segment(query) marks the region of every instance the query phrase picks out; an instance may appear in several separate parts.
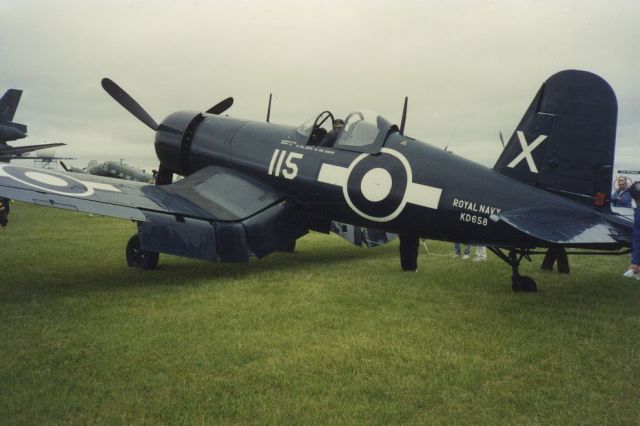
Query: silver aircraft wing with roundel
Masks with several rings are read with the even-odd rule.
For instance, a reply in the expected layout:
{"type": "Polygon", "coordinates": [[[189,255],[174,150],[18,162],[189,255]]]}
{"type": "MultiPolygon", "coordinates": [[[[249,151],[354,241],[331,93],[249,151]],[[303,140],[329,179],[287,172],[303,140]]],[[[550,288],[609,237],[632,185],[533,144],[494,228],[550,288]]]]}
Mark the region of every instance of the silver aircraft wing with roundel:
{"type": "Polygon", "coordinates": [[[0,196],[34,204],[133,220],[137,222],[143,249],[209,260],[246,261],[251,254],[260,257],[280,249],[306,233],[308,229],[298,204],[290,200],[283,194],[248,176],[220,166],[209,166],[173,184],[160,186],[78,173],[58,172],[9,164],[0,164],[0,196]]]}

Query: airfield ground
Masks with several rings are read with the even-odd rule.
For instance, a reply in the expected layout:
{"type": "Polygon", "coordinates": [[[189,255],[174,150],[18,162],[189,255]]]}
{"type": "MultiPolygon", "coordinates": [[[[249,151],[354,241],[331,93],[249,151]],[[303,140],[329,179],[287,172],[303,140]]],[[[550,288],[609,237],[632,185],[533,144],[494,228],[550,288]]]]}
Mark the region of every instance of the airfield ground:
{"type": "Polygon", "coordinates": [[[396,242],[373,250],[354,248],[337,237],[312,234],[299,241],[297,253],[274,255],[245,265],[215,264],[161,255],[161,269],[153,271],[128,270],[122,250],[136,226],[128,222],[16,203],[12,208],[8,230],[0,232],[2,248],[0,283],[0,422],[8,424],[87,423],[203,423],[306,423],[553,424],[640,424],[640,281],[622,278],[629,257],[571,257],[572,276],[541,273],[538,257],[522,271],[538,280],[538,294],[512,294],[509,269],[494,256],[479,265],[451,258],[451,244],[430,241],[428,256],[422,250],[417,274],[399,272],[396,242]]]}

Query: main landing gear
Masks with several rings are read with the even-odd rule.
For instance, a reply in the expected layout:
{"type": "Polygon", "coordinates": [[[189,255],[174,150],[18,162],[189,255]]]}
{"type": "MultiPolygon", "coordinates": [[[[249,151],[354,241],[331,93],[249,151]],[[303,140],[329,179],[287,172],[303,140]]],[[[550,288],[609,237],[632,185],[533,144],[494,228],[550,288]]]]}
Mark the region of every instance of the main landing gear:
{"type": "Polygon", "coordinates": [[[295,239],[291,241],[284,244],[280,250],[282,252],[292,253],[295,251],[296,245],[296,241],[295,239]]]}
{"type": "Polygon", "coordinates": [[[146,251],[141,249],[139,235],[135,233],[129,240],[126,247],[126,258],[128,266],[133,268],[154,269],[157,267],[159,259],[159,252],[146,251]]]}
{"type": "Polygon", "coordinates": [[[489,247],[489,249],[501,259],[512,267],[512,290],[515,292],[537,292],[537,287],[536,283],[531,277],[520,275],[519,270],[519,265],[523,258],[529,261],[531,261],[529,249],[523,249],[513,248],[509,249],[509,253],[505,254],[499,247],[489,247]]]}
{"type": "Polygon", "coordinates": [[[419,237],[415,235],[400,234],[399,237],[400,242],[399,247],[400,257],[402,270],[406,272],[416,272],[418,267],[417,263],[419,247],[419,237]]]}

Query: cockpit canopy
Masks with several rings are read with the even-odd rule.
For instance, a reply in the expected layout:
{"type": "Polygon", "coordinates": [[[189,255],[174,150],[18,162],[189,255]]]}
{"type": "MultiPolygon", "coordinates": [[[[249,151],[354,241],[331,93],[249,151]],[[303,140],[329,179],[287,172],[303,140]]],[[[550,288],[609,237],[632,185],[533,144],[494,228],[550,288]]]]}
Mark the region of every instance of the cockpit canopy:
{"type": "Polygon", "coordinates": [[[344,150],[374,154],[379,152],[389,134],[398,130],[397,126],[392,124],[386,119],[374,112],[360,109],[347,115],[342,128],[334,128],[335,119],[330,111],[324,111],[314,119],[307,121],[296,129],[298,133],[308,138],[308,144],[326,147],[331,147],[344,150]]]}

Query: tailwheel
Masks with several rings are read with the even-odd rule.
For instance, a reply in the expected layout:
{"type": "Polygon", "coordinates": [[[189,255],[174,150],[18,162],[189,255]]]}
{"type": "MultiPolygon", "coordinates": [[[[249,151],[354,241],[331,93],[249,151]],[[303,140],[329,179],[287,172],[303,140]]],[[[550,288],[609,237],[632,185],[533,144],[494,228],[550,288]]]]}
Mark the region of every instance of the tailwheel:
{"type": "Polygon", "coordinates": [[[537,292],[537,287],[536,282],[531,277],[519,275],[512,275],[512,290],[515,292],[537,292]]]}
{"type": "Polygon", "coordinates": [[[519,266],[522,260],[525,259],[530,262],[531,260],[530,256],[531,252],[528,248],[510,248],[508,254],[506,254],[498,247],[489,247],[489,249],[501,259],[511,266],[512,270],[512,275],[511,279],[512,283],[512,290],[515,292],[537,292],[537,284],[531,277],[520,275],[519,270],[519,266]]]}
{"type": "Polygon", "coordinates": [[[126,255],[127,265],[132,268],[153,269],[157,267],[159,259],[159,252],[146,251],[141,249],[139,235],[135,233],[129,240],[126,247],[126,255]]]}

